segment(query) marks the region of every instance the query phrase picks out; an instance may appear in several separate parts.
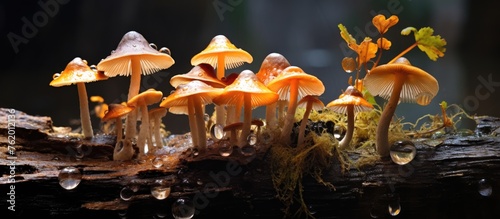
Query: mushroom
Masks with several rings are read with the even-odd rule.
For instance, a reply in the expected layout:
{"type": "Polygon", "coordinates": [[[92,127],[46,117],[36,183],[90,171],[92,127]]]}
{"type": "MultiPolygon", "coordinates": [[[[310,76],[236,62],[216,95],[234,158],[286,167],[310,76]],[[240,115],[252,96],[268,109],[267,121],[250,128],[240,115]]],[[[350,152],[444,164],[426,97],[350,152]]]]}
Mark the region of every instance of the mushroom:
{"type": "MultiPolygon", "coordinates": [[[[290,64],[286,58],[282,55],[278,53],[270,53],[264,59],[259,70],[256,74],[257,78],[266,86],[272,80],[285,68],[290,66],[290,64]]],[[[266,106],[266,126],[269,128],[274,128],[277,126],[276,119],[276,114],[277,102],[266,106]]]]}
{"type": "Polygon", "coordinates": [[[167,113],[167,108],[162,107],[159,107],[152,109],[149,111],[149,115],[151,130],[155,139],[156,147],[162,147],[163,145],[161,133],[161,128],[162,120],[161,120],[167,113]]]}
{"type": "Polygon", "coordinates": [[[205,63],[202,63],[195,66],[188,72],[184,74],[181,74],[173,76],[170,80],[170,83],[175,89],[178,85],[183,84],[193,80],[198,80],[203,82],[213,87],[218,88],[222,88],[226,86],[226,84],[217,78],[215,73],[215,69],[209,64],[205,63]]]}
{"type": "Polygon", "coordinates": [[[250,133],[252,114],[252,109],[259,106],[266,105],[276,102],[278,99],[278,94],[267,88],[263,83],[259,81],[254,73],[250,70],[243,70],[238,76],[233,83],[225,87],[222,93],[218,97],[214,98],[213,102],[218,105],[235,105],[238,112],[243,105],[244,113],[244,117],[242,130],[239,139],[240,146],[244,146],[246,138],[250,133]]]}
{"type": "Polygon", "coordinates": [[[139,134],[137,142],[137,145],[139,148],[140,155],[145,155],[149,150],[149,145],[153,145],[152,138],[150,130],[149,118],[148,109],[148,105],[160,102],[163,95],[161,91],[158,91],[152,88],[151,88],[135,96],[127,102],[127,105],[139,108],[141,112],[141,125],[139,134]],[[148,145],[146,149],[146,140],[148,145]]]}
{"type": "MultiPolygon", "coordinates": [[[[170,54],[165,53],[160,51],[164,51],[169,49],[162,49],[158,51],[150,46],[147,40],[139,33],[135,31],[128,31],[122,38],[115,50],[112,51],[110,55],[100,61],[97,66],[97,70],[104,71],[105,76],[114,77],[118,75],[131,77],[127,101],[139,94],[141,77],[142,74],[146,75],[154,73],[160,70],[169,68],[175,63],[170,54]]],[[[126,138],[129,139],[133,138],[136,134],[136,127],[137,117],[136,112],[132,112],[127,116],[126,123],[126,138]]]]}
{"type": "Polygon", "coordinates": [[[68,86],[66,85],[76,84],[78,89],[80,112],[81,125],[84,138],[91,138],[94,136],[91,122],[90,117],[87,93],[85,83],[103,80],[109,78],[100,72],[92,69],[88,66],[87,61],[80,58],[81,57],[76,57],[68,63],[66,67],[61,73],[57,73],[53,75],[53,79],[49,85],[55,87],[68,86]]]}
{"type": "Polygon", "coordinates": [[[187,106],[188,110],[188,117],[190,125],[193,143],[195,147],[197,147],[200,153],[203,153],[206,149],[206,128],[205,128],[203,106],[212,103],[212,99],[219,95],[222,90],[221,88],[215,88],[197,80],[193,80],[185,84],[178,85],[175,91],[171,93],[168,97],[164,98],[160,104],[160,107],[170,108],[179,106],[183,107],[187,106]]]}
{"type": "Polygon", "coordinates": [[[116,143],[113,155],[113,160],[129,160],[133,157],[134,151],[133,147],[129,144],[130,145],[124,145],[122,141],[123,132],[122,123],[122,118],[135,108],[122,104],[109,104],[108,109],[105,113],[104,117],[102,119],[103,122],[107,122],[114,119],[115,123],[116,143]]]}
{"type": "MultiPolygon", "coordinates": [[[[191,65],[197,65],[203,63],[207,63],[213,66],[217,71],[217,77],[220,81],[225,75],[224,69],[230,69],[235,68],[241,66],[244,62],[252,63],[253,57],[246,51],[236,47],[235,45],[231,43],[227,37],[223,35],[216,35],[205,49],[191,58],[191,65]]],[[[224,120],[226,112],[223,106],[215,106],[216,114],[216,124],[226,125],[224,120]]]]}
{"type": "Polygon", "coordinates": [[[297,107],[305,107],[306,108],[301,121],[299,128],[297,146],[299,147],[303,144],[305,135],[305,130],[311,110],[315,110],[318,111],[324,109],[325,106],[318,96],[312,95],[306,95],[298,102],[297,107]]]}
{"type": "Polygon", "coordinates": [[[376,135],[376,145],[378,153],[383,157],[388,157],[390,146],[388,140],[388,132],[391,121],[397,106],[399,102],[415,102],[421,105],[428,105],[438,92],[439,88],[437,80],[430,74],[419,68],[412,66],[406,58],[402,57],[395,62],[390,64],[381,65],[374,68],[364,77],[364,84],[366,88],[372,95],[381,97],[388,100],[387,104],[384,108],[378,123],[376,135]]]}
{"type": "Polygon", "coordinates": [[[291,140],[290,137],[293,126],[296,109],[298,100],[307,95],[320,95],[324,92],[325,88],[322,82],[315,76],[307,74],[300,68],[296,66],[290,66],[282,70],[279,75],[268,83],[267,86],[270,90],[277,92],[282,100],[288,99],[288,107],[282,130],[281,140],[285,144],[289,144],[291,140]]]}
{"type": "Polygon", "coordinates": [[[368,102],[363,96],[361,92],[353,86],[348,86],[346,90],[336,99],[328,103],[326,107],[338,113],[343,114],[347,114],[347,130],[345,135],[339,143],[339,149],[345,149],[348,147],[353,135],[354,131],[354,116],[359,112],[373,110],[373,105],[368,102]]]}
{"type": "MultiPolygon", "coordinates": [[[[170,106],[168,109],[169,112],[173,114],[180,114],[187,115],[188,117],[190,133],[191,133],[192,144],[196,146],[199,145],[198,130],[196,123],[196,118],[191,119],[190,114],[194,116],[194,109],[190,108],[188,108],[188,105],[176,105],[174,106],[170,106]]],[[[182,84],[178,86],[184,86],[184,84],[182,84]]],[[[164,101],[165,99],[167,97],[164,97],[164,101]]],[[[184,103],[187,104],[187,103],[188,102],[184,103]]]]}
{"type": "MultiPolygon", "coordinates": [[[[91,96],[90,99],[91,102],[96,102],[97,104],[94,108],[94,112],[96,116],[97,117],[102,120],[109,107],[108,104],[104,103],[104,98],[100,96],[91,96]]],[[[102,129],[103,133],[108,134],[109,132],[109,127],[111,123],[107,122],[106,122],[102,125],[102,129]]]]}

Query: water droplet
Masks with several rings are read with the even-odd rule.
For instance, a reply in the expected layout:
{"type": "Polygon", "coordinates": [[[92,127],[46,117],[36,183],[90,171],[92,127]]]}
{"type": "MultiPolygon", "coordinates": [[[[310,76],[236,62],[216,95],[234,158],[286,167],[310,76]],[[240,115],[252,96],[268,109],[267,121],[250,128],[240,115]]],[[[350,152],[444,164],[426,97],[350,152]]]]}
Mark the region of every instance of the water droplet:
{"type": "Polygon", "coordinates": [[[155,50],[158,50],[157,45],[153,43],[150,43],[149,46],[155,50]]]}
{"type": "Polygon", "coordinates": [[[411,162],[414,158],[416,155],[416,148],[412,141],[397,141],[391,146],[390,151],[390,155],[393,162],[400,165],[404,165],[411,162]]]}
{"type": "Polygon", "coordinates": [[[53,74],[53,79],[58,79],[56,78],[60,77],[61,74],[60,73],[57,73],[53,74]]]}
{"type": "Polygon", "coordinates": [[[223,126],[220,124],[216,124],[211,127],[210,132],[212,138],[217,139],[219,140],[224,138],[226,133],[223,130],[223,126]]]}
{"type": "Polygon", "coordinates": [[[97,66],[95,65],[91,65],[90,67],[92,71],[97,71],[97,66]]]}
{"type": "Polygon", "coordinates": [[[252,133],[248,135],[247,138],[247,142],[250,146],[254,146],[257,142],[257,136],[253,133],[252,133]]]}
{"type": "Polygon", "coordinates": [[[192,201],[188,198],[178,198],[172,205],[172,214],[175,219],[189,219],[193,217],[195,213],[195,207],[193,201],[192,201]]]}
{"type": "Polygon", "coordinates": [[[478,183],[478,191],[480,195],[487,197],[491,196],[493,191],[492,192],[492,187],[488,180],[484,179],[481,179],[478,183]]]}
{"type": "Polygon", "coordinates": [[[171,55],[171,51],[166,47],[162,47],[159,51],[159,52],[164,53],[170,55],[171,55]]]}
{"type": "Polygon", "coordinates": [[[344,57],[341,63],[343,69],[348,73],[350,73],[356,70],[356,66],[357,66],[355,59],[351,57],[344,57]]]}
{"type": "Polygon", "coordinates": [[[205,112],[203,119],[204,117],[204,121],[206,122],[210,121],[210,116],[206,113],[205,112]]]}
{"type": "Polygon", "coordinates": [[[112,49],[111,54],[114,54],[115,52],[115,50],[113,50],[112,49]]]}
{"type": "Polygon", "coordinates": [[[391,216],[396,216],[400,214],[401,210],[401,206],[399,200],[393,200],[395,201],[391,201],[388,205],[388,211],[391,216]]]}
{"type": "Polygon", "coordinates": [[[234,149],[230,142],[226,141],[222,142],[221,142],[219,146],[219,154],[224,157],[227,157],[231,155],[234,149]]]}
{"type": "Polygon", "coordinates": [[[338,140],[342,140],[345,134],[345,128],[341,126],[335,125],[334,128],[334,134],[333,132],[334,137],[338,140]]]}
{"type": "Polygon", "coordinates": [[[58,177],[60,186],[65,189],[67,190],[71,190],[77,187],[81,181],[82,177],[82,175],[78,169],[74,167],[64,167],[59,173],[58,177]]]}
{"type": "Polygon", "coordinates": [[[201,179],[197,179],[197,185],[201,185],[199,186],[203,185],[203,181],[201,179]]]}
{"type": "Polygon", "coordinates": [[[199,150],[197,148],[193,148],[192,151],[192,155],[193,157],[197,157],[199,154],[199,150]]]}
{"type": "Polygon", "coordinates": [[[131,199],[134,193],[134,192],[131,187],[126,186],[122,188],[120,192],[120,198],[125,201],[127,201],[131,199]]]}
{"type": "Polygon", "coordinates": [[[159,168],[163,166],[163,159],[160,157],[155,157],[152,161],[151,160],[152,164],[155,168],[159,168]]]}
{"type": "Polygon", "coordinates": [[[55,156],[51,159],[54,161],[58,161],[61,159],[57,156],[55,156]]]}
{"type": "Polygon", "coordinates": [[[156,185],[158,186],[152,186],[151,188],[151,192],[152,196],[159,200],[162,200],[166,198],[170,195],[171,188],[168,186],[160,185],[156,185]]]}
{"type": "Polygon", "coordinates": [[[256,154],[256,150],[253,146],[247,145],[246,145],[241,148],[241,154],[244,156],[248,157],[252,156],[256,154]]]}
{"type": "Polygon", "coordinates": [[[424,106],[428,105],[431,101],[433,99],[433,95],[431,93],[427,92],[422,92],[415,96],[417,104],[424,106]]]}
{"type": "Polygon", "coordinates": [[[434,132],[431,137],[431,139],[438,139],[444,136],[445,132],[439,130],[439,131],[434,132]]]}

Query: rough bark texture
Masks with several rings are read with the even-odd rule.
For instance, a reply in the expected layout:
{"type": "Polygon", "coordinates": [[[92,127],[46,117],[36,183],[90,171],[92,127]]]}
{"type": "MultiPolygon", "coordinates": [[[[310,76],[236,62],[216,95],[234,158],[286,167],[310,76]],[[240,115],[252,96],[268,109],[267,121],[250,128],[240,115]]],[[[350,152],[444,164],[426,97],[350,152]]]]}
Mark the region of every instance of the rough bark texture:
{"type": "MultiPolygon", "coordinates": [[[[168,140],[169,151],[158,151],[157,154],[127,162],[111,161],[115,137],[110,135],[98,135],[90,141],[78,139],[68,128],[53,126],[50,117],[32,116],[16,110],[15,117],[15,155],[9,154],[8,142],[9,130],[6,118],[12,113],[7,109],[0,109],[0,192],[3,196],[0,202],[0,213],[20,217],[48,216],[54,218],[172,218],[171,207],[177,198],[190,197],[197,212],[194,218],[283,218],[282,204],[275,196],[269,165],[269,155],[263,145],[256,156],[245,157],[236,151],[229,157],[222,157],[208,144],[209,156],[195,156],[182,144],[189,144],[190,135],[172,135],[168,140]],[[83,174],[82,182],[74,190],[64,190],[58,183],[59,170],[67,166],[77,167],[83,174]],[[158,179],[171,186],[171,195],[162,201],[151,196],[150,187],[159,183],[158,179]],[[129,201],[120,200],[120,190],[126,186],[138,189],[129,201]],[[9,210],[9,192],[15,186],[15,213],[9,210]],[[154,167],[151,162],[157,157],[163,161],[163,167],[154,167]],[[14,184],[10,174],[14,165],[15,169],[14,184]]],[[[373,165],[342,172],[336,164],[324,172],[323,179],[336,187],[334,192],[306,175],[303,180],[305,201],[315,218],[389,218],[388,205],[399,201],[401,208],[398,218],[500,218],[500,137],[500,119],[488,117],[477,118],[477,132],[483,136],[444,136],[439,146],[430,146],[422,142],[416,142],[417,156],[411,163],[402,166],[389,162],[380,161],[373,165]],[[484,196],[479,193],[480,186],[491,187],[492,195],[484,196]],[[485,178],[485,185],[479,182],[485,178]]],[[[356,159],[357,154],[351,154],[352,159],[356,159]]]]}

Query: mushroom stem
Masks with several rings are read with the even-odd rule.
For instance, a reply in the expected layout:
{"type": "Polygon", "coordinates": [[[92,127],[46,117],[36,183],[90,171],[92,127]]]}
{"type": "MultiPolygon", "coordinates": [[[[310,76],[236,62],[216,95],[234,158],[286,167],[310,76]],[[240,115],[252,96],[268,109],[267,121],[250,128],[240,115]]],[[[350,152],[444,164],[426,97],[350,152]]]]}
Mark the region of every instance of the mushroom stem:
{"type": "Polygon", "coordinates": [[[308,118],[312,109],[312,101],[308,101],[306,107],[299,129],[297,145],[297,147],[301,147],[302,143],[303,144],[305,136],[305,129],[308,122],[308,118]]]}
{"type": "Polygon", "coordinates": [[[89,109],[88,103],[88,99],[85,84],[82,82],[78,82],[77,85],[79,98],[80,112],[81,125],[84,137],[85,138],[92,138],[93,136],[93,132],[91,124],[89,109]]]}
{"type": "Polygon", "coordinates": [[[154,119],[153,117],[154,125],[153,129],[156,145],[156,147],[163,147],[163,142],[162,142],[160,130],[161,130],[161,120],[162,116],[157,113],[154,113],[154,119]]]}
{"type": "MultiPolygon", "coordinates": [[[[128,100],[132,99],[134,96],[138,95],[140,89],[141,73],[141,69],[140,60],[137,58],[132,57],[131,62],[132,70],[130,83],[128,96],[128,100]]],[[[137,124],[137,109],[134,109],[127,115],[126,120],[126,126],[125,139],[129,139],[129,140],[135,137],[137,130],[136,126],[137,124]]]]}
{"type": "Polygon", "coordinates": [[[217,105],[215,106],[216,116],[216,124],[221,124],[219,125],[225,126],[226,122],[225,124],[226,115],[226,111],[223,105],[217,105]]]}
{"type": "Polygon", "coordinates": [[[197,126],[196,121],[195,115],[194,102],[192,99],[192,97],[191,96],[189,100],[188,98],[188,117],[191,134],[193,146],[195,147],[199,147],[198,134],[197,126]]]}
{"type": "Polygon", "coordinates": [[[252,114],[251,103],[251,94],[247,93],[245,93],[244,96],[244,117],[242,129],[240,136],[240,143],[239,141],[240,147],[242,147],[246,144],[246,140],[250,133],[251,125],[252,114]]]}
{"type": "Polygon", "coordinates": [[[385,157],[389,156],[390,146],[388,140],[388,134],[391,121],[399,101],[400,97],[400,93],[402,89],[405,79],[404,75],[396,75],[394,82],[393,89],[390,98],[381,115],[379,121],[377,128],[376,137],[376,147],[378,152],[381,157],[385,157]]]}
{"type": "Polygon", "coordinates": [[[206,132],[204,118],[204,111],[202,106],[201,99],[198,97],[193,97],[194,111],[196,121],[196,125],[198,137],[198,148],[200,153],[204,152],[206,148],[206,132]]]}
{"type": "Polygon", "coordinates": [[[266,124],[267,128],[272,129],[274,129],[276,126],[276,112],[277,102],[275,102],[266,106],[266,124]]]}
{"type": "Polygon", "coordinates": [[[122,140],[123,135],[122,132],[123,125],[122,123],[122,119],[121,117],[117,117],[115,120],[115,126],[116,140],[117,142],[122,140]]]}
{"type": "Polygon", "coordinates": [[[141,155],[145,155],[149,150],[149,145],[151,144],[152,140],[150,132],[149,123],[149,119],[147,106],[145,104],[141,104],[140,107],[141,114],[142,114],[140,131],[139,133],[138,140],[138,144],[139,150],[141,155]],[[147,141],[147,146],[146,144],[147,141]]]}
{"type": "Polygon", "coordinates": [[[416,42],[410,46],[395,57],[390,61],[386,64],[390,64],[393,63],[398,59],[410,51],[419,44],[417,43],[419,42],[416,42]]]}
{"type": "Polygon", "coordinates": [[[283,100],[278,100],[277,104],[278,106],[277,120],[278,124],[282,125],[284,123],[282,123],[284,118],[285,112],[285,107],[287,103],[287,101],[283,100]]]}
{"type": "Polygon", "coordinates": [[[347,148],[348,147],[353,135],[354,129],[354,105],[347,105],[347,130],[345,135],[339,143],[339,149],[342,150],[347,148]]]}
{"type": "Polygon", "coordinates": [[[289,144],[291,140],[290,141],[290,136],[292,131],[294,120],[294,116],[296,111],[298,95],[298,81],[294,80],[290,82],[290,97],[287,111],[282,131],[281,139],[284,144],[289,144]]]}

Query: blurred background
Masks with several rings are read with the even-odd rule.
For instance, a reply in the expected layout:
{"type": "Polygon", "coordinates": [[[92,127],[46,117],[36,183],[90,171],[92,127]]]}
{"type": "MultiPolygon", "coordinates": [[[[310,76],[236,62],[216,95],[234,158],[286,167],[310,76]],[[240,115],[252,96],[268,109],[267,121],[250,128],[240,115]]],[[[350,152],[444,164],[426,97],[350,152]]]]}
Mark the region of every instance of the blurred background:
{"type": "MultiPolygon", "coordinates": [[[[440,83],[440,91],[431,104],[425,107],[406,103],[401,104],[395,113],[406,121],[412,122],[425,114],[440,114],[439,105],[441,101],[461,105],[469,114],[499,116],[500,79],[496,64],[499,46],[498,31],[499,14],[490,1],[445,0],[441,1],[421,0],[390,0],[384,1],[366,0],[338,1],[324,0],[302,1],[279,0],[273,1],[258,0],[246,1],[242,0],[150,1],[119,0],[99,1],[58,0],[41,0],[37,1],[0,1],[0,29],[2,33],[0,92],[0,107],[13,108],[34,115],[51,116],[56,126],[74,126],[79,120],[79,106],[76,86],[54,87],[49,86],[53,74],[62,71],[70,60],[76,57],[86,59],[91,66],[110,54],[127,31],[134,30],[142,34],[150,43],[169,48],[176,63],[170,68],[142,78],[141,91],[151,88],[162,91],[166,97],[173,88],[168,82],[173,75],[187,73],[193,67],[190,63],[191,57],[203,50],[214,36],[222,34],[238,47],[247,51],[253,56],[254,62],[225,72],[240,72],[246,68],[258,73],[262,61],[269,53],[276,52],[285,56],[292,65],[298,66],[308,73],[316,76],[325,83],[326,91],[320,98],[325,104],[337,98],[346,87],[349,75],[342,70],[340,63],[345,56],[354,56],[346,47],[339,34],[338,24],[343,23],[358,41],[367,36],[377,39],[370,19],[379,12],[388,16],[395,13],[401,21],[389,30],[386,37],[393,42],[391,50],[384,53],[381,63],[387,62],[414,42],[413,36],[401,36],[400,31],[409,25],[418,28],[430,26],[447,41],[445,56],[434,62],[418,49],[413,50],[405,56],[415,65],[434,75],[440,83]]],[[[101,95],[107,103],[119,103],[126,100],[130,78],[118,76],[107,80],[86,84],[88,95],[101,95]]],[[[168,114],[163,120],[168,130],[174,133],[188,132],[187,116],[168,114]]],[[[253,116],[263,118],[264,107],[255,109],[253,116]]],[[[98,129],[99,120],[93,115],[93,127],[98,129]]],[[[96,104],[90,102],[90,109],[96,104]]],[[[207,107],[208,112],[214,107],[207,107]]]]}

